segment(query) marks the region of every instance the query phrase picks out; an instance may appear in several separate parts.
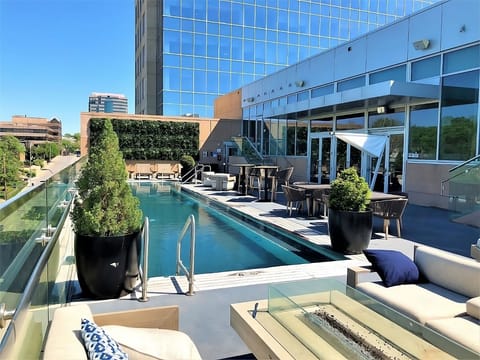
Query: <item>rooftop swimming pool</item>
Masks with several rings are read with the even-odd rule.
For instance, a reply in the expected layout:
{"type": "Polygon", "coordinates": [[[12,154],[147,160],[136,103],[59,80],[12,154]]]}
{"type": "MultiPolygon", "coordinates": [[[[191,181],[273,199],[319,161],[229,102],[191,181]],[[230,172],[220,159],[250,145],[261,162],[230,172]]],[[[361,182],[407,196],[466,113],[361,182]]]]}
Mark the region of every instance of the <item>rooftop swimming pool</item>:
{"type": "MultiPolygon", "coordinates": [[[[176,270],[176,256],[177,242],[186,221],[191,214],[196,218],[195,274],[211,273],[227,271],[242,270],[334,260],[320,247],[310,243],[293,234],[273,228],[255,219],[247,217],[234,210],[192,195],[169,183],[149,182],[129,183],[134,193],[140,200],[143,212],[149,219],[149,232],[150,236],[148,277],[154,277],[174,275],[176,270]]],[[[182,240],[182,259],[187,266],[190,248],[189,234],[182,240]]]]}

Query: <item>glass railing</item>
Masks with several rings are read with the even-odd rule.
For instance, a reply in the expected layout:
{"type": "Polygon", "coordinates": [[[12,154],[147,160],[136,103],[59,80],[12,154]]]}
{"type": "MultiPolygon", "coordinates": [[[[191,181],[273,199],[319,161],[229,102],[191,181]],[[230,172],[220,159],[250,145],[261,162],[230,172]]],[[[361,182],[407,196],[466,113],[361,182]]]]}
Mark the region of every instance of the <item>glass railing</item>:
{"type": "Polygon", "coordinates": [[[75,191],[74,182],[82,164],[81,160],[37,185],[24,191],[0,205],[0,278],[0,309],[6,310],[0,316],[0,321],[4,326],[0,330],[0,358],[38,359],[50,317],[50,306],[67,302],[68,279],[63,282],[57,283],[63,265],[70,260],[64,250],[65,244],[60,244],[59,239],[71,233],[70,226],[65,226],[70,220],[68,215],[75,191]]]}
{"type": "Polygon", "coordinates": [[[260,153],[255,146],[251,141],[251,140],[246,137],[235,136],[237,137],[232,137],[232,141],[236,144],[239,152],[238,156],[244,156],[248,163],[262,164],[264,161],[264,157],[260,153]]]}
{"type": "Polygon", "coordinates": [[[448,179],[442,181],[442,195],[449,197],[449,208],[456,217],[469,215],[478,210],[480,210],[480,155],[479,155],[450,170],[448,179]]]}

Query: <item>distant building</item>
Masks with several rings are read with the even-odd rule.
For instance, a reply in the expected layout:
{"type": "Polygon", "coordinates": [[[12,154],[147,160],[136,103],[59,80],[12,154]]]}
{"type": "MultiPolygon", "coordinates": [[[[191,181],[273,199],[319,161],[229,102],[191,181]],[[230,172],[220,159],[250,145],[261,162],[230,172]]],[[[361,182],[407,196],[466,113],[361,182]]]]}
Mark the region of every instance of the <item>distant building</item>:
{"type": "Polygon", "coordinates": [[[128,113],[128,100],[124,95],[120,94],[106,93],[97,93],[93,92],[89,97],[89,112],[117,113],[128,113]]]}
{"type": "Polygon", "coordinates": [[[48,118],[32,117],[13,115],[11,122],[0,122],[0,136],[4,136],[9,135],[14,136],[23,142],[39,143],[46,142],[61,142],[62,138],[62,128],[61,121],[56,118],[46,119],[48,118]]]}

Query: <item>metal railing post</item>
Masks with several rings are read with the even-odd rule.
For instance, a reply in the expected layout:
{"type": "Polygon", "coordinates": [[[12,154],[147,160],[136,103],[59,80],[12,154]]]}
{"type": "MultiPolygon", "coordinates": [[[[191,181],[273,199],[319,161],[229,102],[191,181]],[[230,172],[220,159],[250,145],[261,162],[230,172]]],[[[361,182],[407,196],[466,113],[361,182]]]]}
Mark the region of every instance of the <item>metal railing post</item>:
{"type": "Polygon", "coordinates": [[[146,216],[144,223],[141,234],[142,236],[143,258],[142,269],[142,295],[138,301],[145,302],[149,300],[147,293],[148,293],[147,289],[148,279],[148,258],[149,250],[148,252],[149,244],[149,220],[146,216]]]}
{"type": "Polygon", "coordinates": [[[179,275],[182,269],[185,274],[189,282],[189,289],[187,295],[194,295],[193,285],[194,287],[194,269],[195,247],[195,219],[192,213],[187,220],[177,241],[177,248],[176,271],[176,275],[179,275]],[[181,242],[189,227],[190,227],[190,269],[188,270],[184,265],[181,259],[181,242]]]}

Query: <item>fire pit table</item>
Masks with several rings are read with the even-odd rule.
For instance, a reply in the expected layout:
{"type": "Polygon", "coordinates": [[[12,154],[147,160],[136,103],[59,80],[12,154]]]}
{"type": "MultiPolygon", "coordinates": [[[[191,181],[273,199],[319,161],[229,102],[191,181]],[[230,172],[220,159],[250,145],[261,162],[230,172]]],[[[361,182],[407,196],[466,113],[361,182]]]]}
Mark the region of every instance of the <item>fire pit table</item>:
{"type": "Polygon", "coordinates": [[[389,359],[437,359],[474,358],[475,354],[462,346],[386,306],[341,282],[331,279],[315,279],[270,285],[267,299],[242,303],[232,304],[230,311],[230,323],[255,356],[260,359],[389,359]]]}

